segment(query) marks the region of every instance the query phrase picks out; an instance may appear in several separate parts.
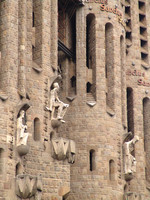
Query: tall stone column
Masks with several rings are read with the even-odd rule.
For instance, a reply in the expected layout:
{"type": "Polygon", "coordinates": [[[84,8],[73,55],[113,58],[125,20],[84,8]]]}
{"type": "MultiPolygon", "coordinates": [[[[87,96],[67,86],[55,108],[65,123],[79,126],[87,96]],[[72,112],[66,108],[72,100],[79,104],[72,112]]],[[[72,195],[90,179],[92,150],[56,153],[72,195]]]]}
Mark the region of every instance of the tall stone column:
{"type": "Polygon", "coordinates": [[[76,33],[76,64],[77,82],[77,95],[78,95],[83,99],[82,97],[86,95],[86,23],[85,19],[86,20],[84,12],[84,9],[78,9],[76,13],[76,28],[77,26],[76,33]]]}
{"type": "Polygon", "coordinates": [[[54,67],[52,68],[56,70],[57,68],[57,64],[58,66],[57,61],[58,41],[58,0],[51,0],[51,66],[54,67]],[[57,15],[57,19],[56,21],[56,17],[57,15]]]}
{"type": "Polygon", "coordinates": [[[26,71],[26,47],[27,29],[27,18],[26,20],[27,12],[27,2],[26,0],[23,0],[19,1],[19,11],[18,9],[19,15],[19,59],[18,76],[18,92],[22,97],[26,97],[26,71]]]}

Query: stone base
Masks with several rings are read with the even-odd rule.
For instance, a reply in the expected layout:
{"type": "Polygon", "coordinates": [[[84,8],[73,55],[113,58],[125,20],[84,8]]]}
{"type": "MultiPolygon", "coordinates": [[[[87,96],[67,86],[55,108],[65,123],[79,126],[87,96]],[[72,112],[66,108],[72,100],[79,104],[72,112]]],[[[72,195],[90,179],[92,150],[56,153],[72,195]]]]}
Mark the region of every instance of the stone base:
{"type": "Polygon", "coordinates": [[[52,127],[54,128],[58,128],[61,124],[62,122],[60,120],[56,119],[52,119],[51,122],[52,127]]]}
{"type": "Polygon", "coordinates": [[[16,146],[18,147],[16,148],[19,155],[21,156],[26,155],[29,151],[29,146],[27,145],[18,145],[20,146],[16,146]]]}
{"type": "Polygon", "coordinates": [[[129,174],[125,174],[125,180],[127,181],[131,181],[129,180],[133,179],[134,176],[133,173],[127,173],[129,174]]]}

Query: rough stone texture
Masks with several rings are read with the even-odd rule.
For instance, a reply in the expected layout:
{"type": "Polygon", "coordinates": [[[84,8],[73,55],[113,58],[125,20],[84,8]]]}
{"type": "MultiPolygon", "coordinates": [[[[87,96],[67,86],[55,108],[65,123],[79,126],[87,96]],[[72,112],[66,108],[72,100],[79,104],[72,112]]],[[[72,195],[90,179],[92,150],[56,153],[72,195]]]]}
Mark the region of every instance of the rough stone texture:
{"type": "Polygon", "coordinates": [[[41,175],[43,187],[41,200],[124,200],[129,199],[150,200],[150,173],[149,140],[150,134],[148,109],[150,92],[150,64],[146,58],[146,65],[141,58],[141,53],[146,51],[147,56],[150,48],[150,5],[149,0],[96,0],[83,1],[85,6],[78,7],[73,15],[73,1],[69,4],[70,9],[65,10],[66,24],[64,43],[72,51],[76,50],[76,63],[61,51],[58,52],[58,11],[64,4],[63,0],[14,0],[0,0],[0,49],[1,53],[0,72],[0,193],[0,200],[18,200],[15,191],[15,184],[16,176],[20,174],[27,174],[34,176],[41,175]],[[50,118],[50,114],[44,108],[49,105],[49,90],[52,84],[57,78],[60,72],[62,77],[59,81],[62,101],[70,105],[64,118],[66,122],[54,130],[50,118]],[[94,107],[88,105],[86,86],[90,72],[87,73],[86,59],[86,18],[88,14],[95,14],[94,33],[96,37],[91,36],[95,59],[93,69],[92,81],[94,85],[94,107]],[[134,155],[137,161],[136,172],[130,181],[125,181],[123,166],[123,154],[122,149],[123,137],[129,130],[128,123],[130,127],[139,138],[139,142],[134,147],[134,155]],[[69,164],[67,160],[57,160],[52,158],[51,134],[60,137],[75,141],[76,145],[76,156],[74,164],[69,164]],[[20,156],[16,150],[17,134],[17,122],[18,114],[21,109],[26,110],[26,118],[29,135],[28,141],[29,151],[25,156],[20,156]],[[109,63],[113,63],[113,74],[110,74],[113,83],[106,81],[106,75],[105,28],[106,23],[112,24],[113,29],[111,39],[113,43],[113,52],[109,54],[109,63]],[[141,36],[140,31],[139,13],[146,15],[146,22],[143,26],[147,31],[145,51],[140,47],[141,36]],[[132,38],[127,39],[123,20],[127,18],[131,21],[130,29],[132,38]],[[133,94],[133,108],[127,105],[127,93],[126,88],[132,88],[133,94]],[[113,103],[112,108],[107,108],[106,95],[108,91],[112,92],[113,103]],[[118,14],[105,9],[106,7],[115,8],[123,15],[120,20],[118,14]],[[133,109],[133,122],[128,122],[130,118],[127,114],[127,107],[129,112],[133,109]],[[70,80],[74,75],[77,84],[71,86],[70,80]],[[139,1],[145,3],[144,10],[139,9],[139,1]],[[32,12],[34,12],[35,20],[35,27],[32,27],[32,12]],[[94,153],[94,159],[90,156],[91,149],[94,153]],[[76,40],[72,36],[76,36],[76,40]]]}

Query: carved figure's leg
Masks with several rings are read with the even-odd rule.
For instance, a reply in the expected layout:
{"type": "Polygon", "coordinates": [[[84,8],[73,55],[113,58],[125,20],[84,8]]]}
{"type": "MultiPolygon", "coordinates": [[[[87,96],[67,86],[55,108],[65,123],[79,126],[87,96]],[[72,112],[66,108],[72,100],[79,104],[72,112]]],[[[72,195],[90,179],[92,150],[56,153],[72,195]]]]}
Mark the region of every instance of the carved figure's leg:
{"type": "Polygon", "coordinates": [[[62,119],[63,118],[62,114],[63,108],[63,102],[60,102],[59,105],[58,109],[58,113],[57,117],[58,119],[62,119]]]}
{"type": "Polygon", "coordinates": [[[67,104],[63,104],[65,103],[61,102],[59,107],[58,110],[58,119],[63,119],[64,116],[67,110],[67,108],[70,106],[67,104]]]}
{"type": "Polygon", "coordinates": [[[54,115],[55,111],[55,107],[53,107],[52,110],[51,115],[51,119],[55,119],[54,115]]]}

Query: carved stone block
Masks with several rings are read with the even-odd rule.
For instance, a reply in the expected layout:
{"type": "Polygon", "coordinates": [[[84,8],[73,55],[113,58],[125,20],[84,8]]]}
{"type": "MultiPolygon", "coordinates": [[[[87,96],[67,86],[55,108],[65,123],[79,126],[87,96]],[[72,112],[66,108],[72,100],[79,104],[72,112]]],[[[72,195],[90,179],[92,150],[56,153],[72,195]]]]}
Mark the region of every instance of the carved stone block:
{"type": "Polygon", "coordinates": [[[66,160],[64,159],[68,158],[68,162],[73,164],[75,161],[75,142],[72,140],[70,140],[62,138],[58,138],[56,139],[52,139],[52,156],[54,159],[61,160],[66,160]]]}
{"type": "Polygon", "coordinates": [[[24,174],[22,175],[17,175],[16,180],[16,195],[22,199],[31,199],[31,198],[36,200],[40,200],[41,199],[42,191],[42,181],[40,177],[31,176],[31,175],[24,174]]]}
{"type": "Polygon", "coordinates": [[[69,140],[62,138],[57,138],[59,139],[54,139],[52,140],[52,144],[53,148],[52,157],[59,160],[65,160],[67,156],[67,152],[69,145],[69,140]]]}

